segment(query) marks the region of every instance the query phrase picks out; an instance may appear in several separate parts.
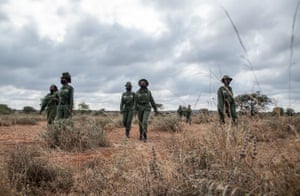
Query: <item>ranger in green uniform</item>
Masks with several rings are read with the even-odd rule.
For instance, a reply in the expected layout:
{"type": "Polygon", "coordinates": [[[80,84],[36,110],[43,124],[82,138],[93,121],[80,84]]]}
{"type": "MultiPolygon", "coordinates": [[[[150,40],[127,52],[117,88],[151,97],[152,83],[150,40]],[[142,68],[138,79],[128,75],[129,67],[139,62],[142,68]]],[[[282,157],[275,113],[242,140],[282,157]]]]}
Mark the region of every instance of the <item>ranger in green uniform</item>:
{"type": "Polygon", "coordinates": [[[233,94],[232,89],[229,85],[232,80],[232,78],[226,75],[225,74],[221,80],[221,81],[224,85],[219,88],[217,93],[218,97],[218,111],[221,123],[225,123],[225,113],[224,115],[225,111],[230,119],[231,118],[233,123],[236,124],[237,122],[237,118],[236,107],[234,98],[233,94]]]}
{"type": "Polygon", "coordinates": [[[51,85],[49,89],[50,91],[51,92],[47,94],[42,101],[41,105],[40,114],[46,109],[47,119],[47,123],[50,124],[54,121],[56,116],[57,110],[58,101],[57,86],[53,84],[54,85],[51,85]]]}
{"type": "Polygon", "coordinates": [[[154,110],[156,114],[157,112],[157,108],[153,98],[150,90],[147,88],[149,84],[147,80],[145,79],[140,79],[138,82],[140,89],[136,92],[135,97],[134,107],[134,111],[137,112],[138,116],[139,125],[140,139],[141,140],[147,141],[147,133],[148,119],[150,114],[151,108],[151,106],[154,110]]]}
{"type": "Polygon", "coordinates": [[[186,112],[185,117],[186,115],[186,124],[187,122],[190,126],[191,125],[192,117],[191,119],[192,112],[191,105],[188,105],[188,106],[185,112],[186,112]]]}
{"type": "Polygon", "coordinates": [[[73,87],[68,83],[71,83],[71,77],[69,73],[67,72],[66,72],[62,74],[61,78],[61,82],[62,86],[58,93],[59,97],[59,100],[57,112],[57,119],[65,119],[71,117],[72,112],[73,108],[73,95],[74,91],[73,87]]]}
{"type": "Polygon", "coordinates": [[[123,93],[121,98],[120,109],[121,114],[123,114],[123,124],[125,128],[125,134],[128,139],[130,136],[130,132],[133,115],[133,110],[135,93],[131,91],[132,89],[132,85],[129,81],[125,84],[126,92],[123,93]]]}

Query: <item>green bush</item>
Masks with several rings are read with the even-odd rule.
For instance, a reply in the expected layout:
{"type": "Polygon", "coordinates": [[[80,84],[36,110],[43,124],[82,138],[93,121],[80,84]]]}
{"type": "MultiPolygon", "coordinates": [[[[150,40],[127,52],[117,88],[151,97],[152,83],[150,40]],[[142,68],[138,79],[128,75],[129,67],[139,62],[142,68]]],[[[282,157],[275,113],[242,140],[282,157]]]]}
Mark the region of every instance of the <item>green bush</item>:
{"type": "Polygon", "coordinates": [[[31,113],[35,113],[36,112],[36,108],[35,110],[32,106],[24,106],[23,108],[23,112],[27,114],[31,113]]]}
{"type": "Polygon", "coordinates": [[[12,111],[6,104],[0,104],[0,114],[10,114],[12,111]]]}

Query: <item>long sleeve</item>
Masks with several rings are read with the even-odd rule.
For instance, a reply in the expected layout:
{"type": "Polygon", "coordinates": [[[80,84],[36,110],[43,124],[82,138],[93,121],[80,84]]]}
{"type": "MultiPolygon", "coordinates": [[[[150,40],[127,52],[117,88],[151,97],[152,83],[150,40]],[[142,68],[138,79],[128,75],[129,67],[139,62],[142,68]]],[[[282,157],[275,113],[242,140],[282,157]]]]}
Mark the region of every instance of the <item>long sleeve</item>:
{"type": "Polygon", "coordinates": [[[156,113],[157,111],[157,107],[154,100],[151,92],[149,90],[150,96],[150,101],[151,105],[153,108],[156,113]]]}
{"type": "Polygon", "coordinates": [[[124,104],[123,93],[121,97],[120,108],[121,113],[123,110],[123,106],[124,104]]]}
{"type": "Polygon", "coordinates": [[[70,104],[70,108],[73,109],[74,99],[74,89],[71,85],[70,88],[70,97],[68,98],[70,98],[69,102],[70,104]]]}
{"type": "Polygon", "coordinates": [[[218,109],[219,111],[223,111],[224,107],[224,96],[222,91],[222,87],[221,86],[218,90],[217,94],[218,98],[218,109]]]}

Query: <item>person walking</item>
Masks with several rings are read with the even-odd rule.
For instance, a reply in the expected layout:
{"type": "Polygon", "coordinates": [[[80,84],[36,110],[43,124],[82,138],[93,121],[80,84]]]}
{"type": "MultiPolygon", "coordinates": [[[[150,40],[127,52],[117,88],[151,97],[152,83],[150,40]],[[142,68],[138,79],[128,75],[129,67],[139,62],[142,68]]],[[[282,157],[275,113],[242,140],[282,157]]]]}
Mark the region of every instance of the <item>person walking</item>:
{"type": "Polygon", "coordinates": [[[237,119],[236,106],[234,98],[232,89],[230,86],[230,84],[232,80],[232,78],[225,74],[221,80],[221,81],[224,85],[219,88],[217,93],[218,99],[218,112],[220,120],[221,123],[225,123],[225,112],[229,118],[231,118],[233,124],[237,124],[237,119]]]}
{"type": "Polygon", "coordinates": [[[55,119],[57,111],[58,99],[59,99],[57,91],[57,86],[53,84],[52,84],[49,89],[50,93],[47,94],[43,99],[41,104],[40,115],[46,108],[47,120],[47,125],[52,124],[52,123],[55,119]]]}
{"type": "Polygon", "coordinates": [[[139,125],[140,140],[144,140],[145,143],[147,141],[147,137],[148,119],[151,111],[151,107],[152,107],[157,115],[157,112],[158,114],[156,105],[151,92],[148,88],[149,82],[145,79],[140,79],[138,82],[140,89],[135,93],[134,110],[136,115],[137,112],[139,125]]]}
{"type": "Polygon", "coordinates": [[[68,83],[71,83],[71,76],[68,72],[64,72],[63,74],[62,72],[61,81],[62,86],[60,89],[58,93],[59,97],[58,107],[57,110],[57,120],[64,119],[71,117],[73,108],[73,97],[74,91],[73,87],[68,83]]]}
{"type": "Polygon", "coordinates": [[[131,82],[127,82],[125,85],[126,90],[127,91],[122,94],[120,106],[120,111],[123,116],[123,124],[125,128],[125,134],[127,138],[130,138],[130,134],[131,126],[133,115],[133,110],[135,94],[136,93],[132,92],[132,86],[131,82]]]}
{"type": "Polygon", "coordinates": [[[190,126],[191,125],[191,121],[192,121],[191,117],[192,113],[191,105],[188,105],[186,112],[186,124],[187,122],[190,126]]]}

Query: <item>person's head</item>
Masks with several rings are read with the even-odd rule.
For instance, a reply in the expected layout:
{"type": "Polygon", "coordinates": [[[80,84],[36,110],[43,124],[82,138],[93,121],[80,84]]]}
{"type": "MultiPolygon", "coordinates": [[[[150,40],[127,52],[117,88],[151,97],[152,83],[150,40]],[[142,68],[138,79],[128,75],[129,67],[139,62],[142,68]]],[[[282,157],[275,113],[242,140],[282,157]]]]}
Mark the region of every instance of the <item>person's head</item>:
{"type": "Polygon", "coordinates": [[[61,84],[65,85],[66,84],[71,83],[71,74],[70,76],[69,72],[64,72],[63,74],[62,72],[61,80],[61,84]]]}
{"type": "Polygon", "coordinates": [[[127,91],[131,91],[132,87],[132,86],[131,82],[127,82],[125,85],[125,87],[127,91]]]}
{"type": "Polygon", "coordinates": [[[222,79],[221,80],[222,84],[223,82],[225,86],[229,86],[229,85],[232,80],[232,78],[227,75],[224,75],[222,79]]]}
{"type": "Polygon", "coordinates": [[[51,94],[52,94],[57,91],[57,86],[53,84],[52,84],[49,89],[51,94]]]}
{"type": "Polygon", "coordinates": [[[149,84],[149,83],[146,79],[142,78],[144,79],[140,79],[138,82],[139,86],[142,88],[147,88],[149,84]]]}

